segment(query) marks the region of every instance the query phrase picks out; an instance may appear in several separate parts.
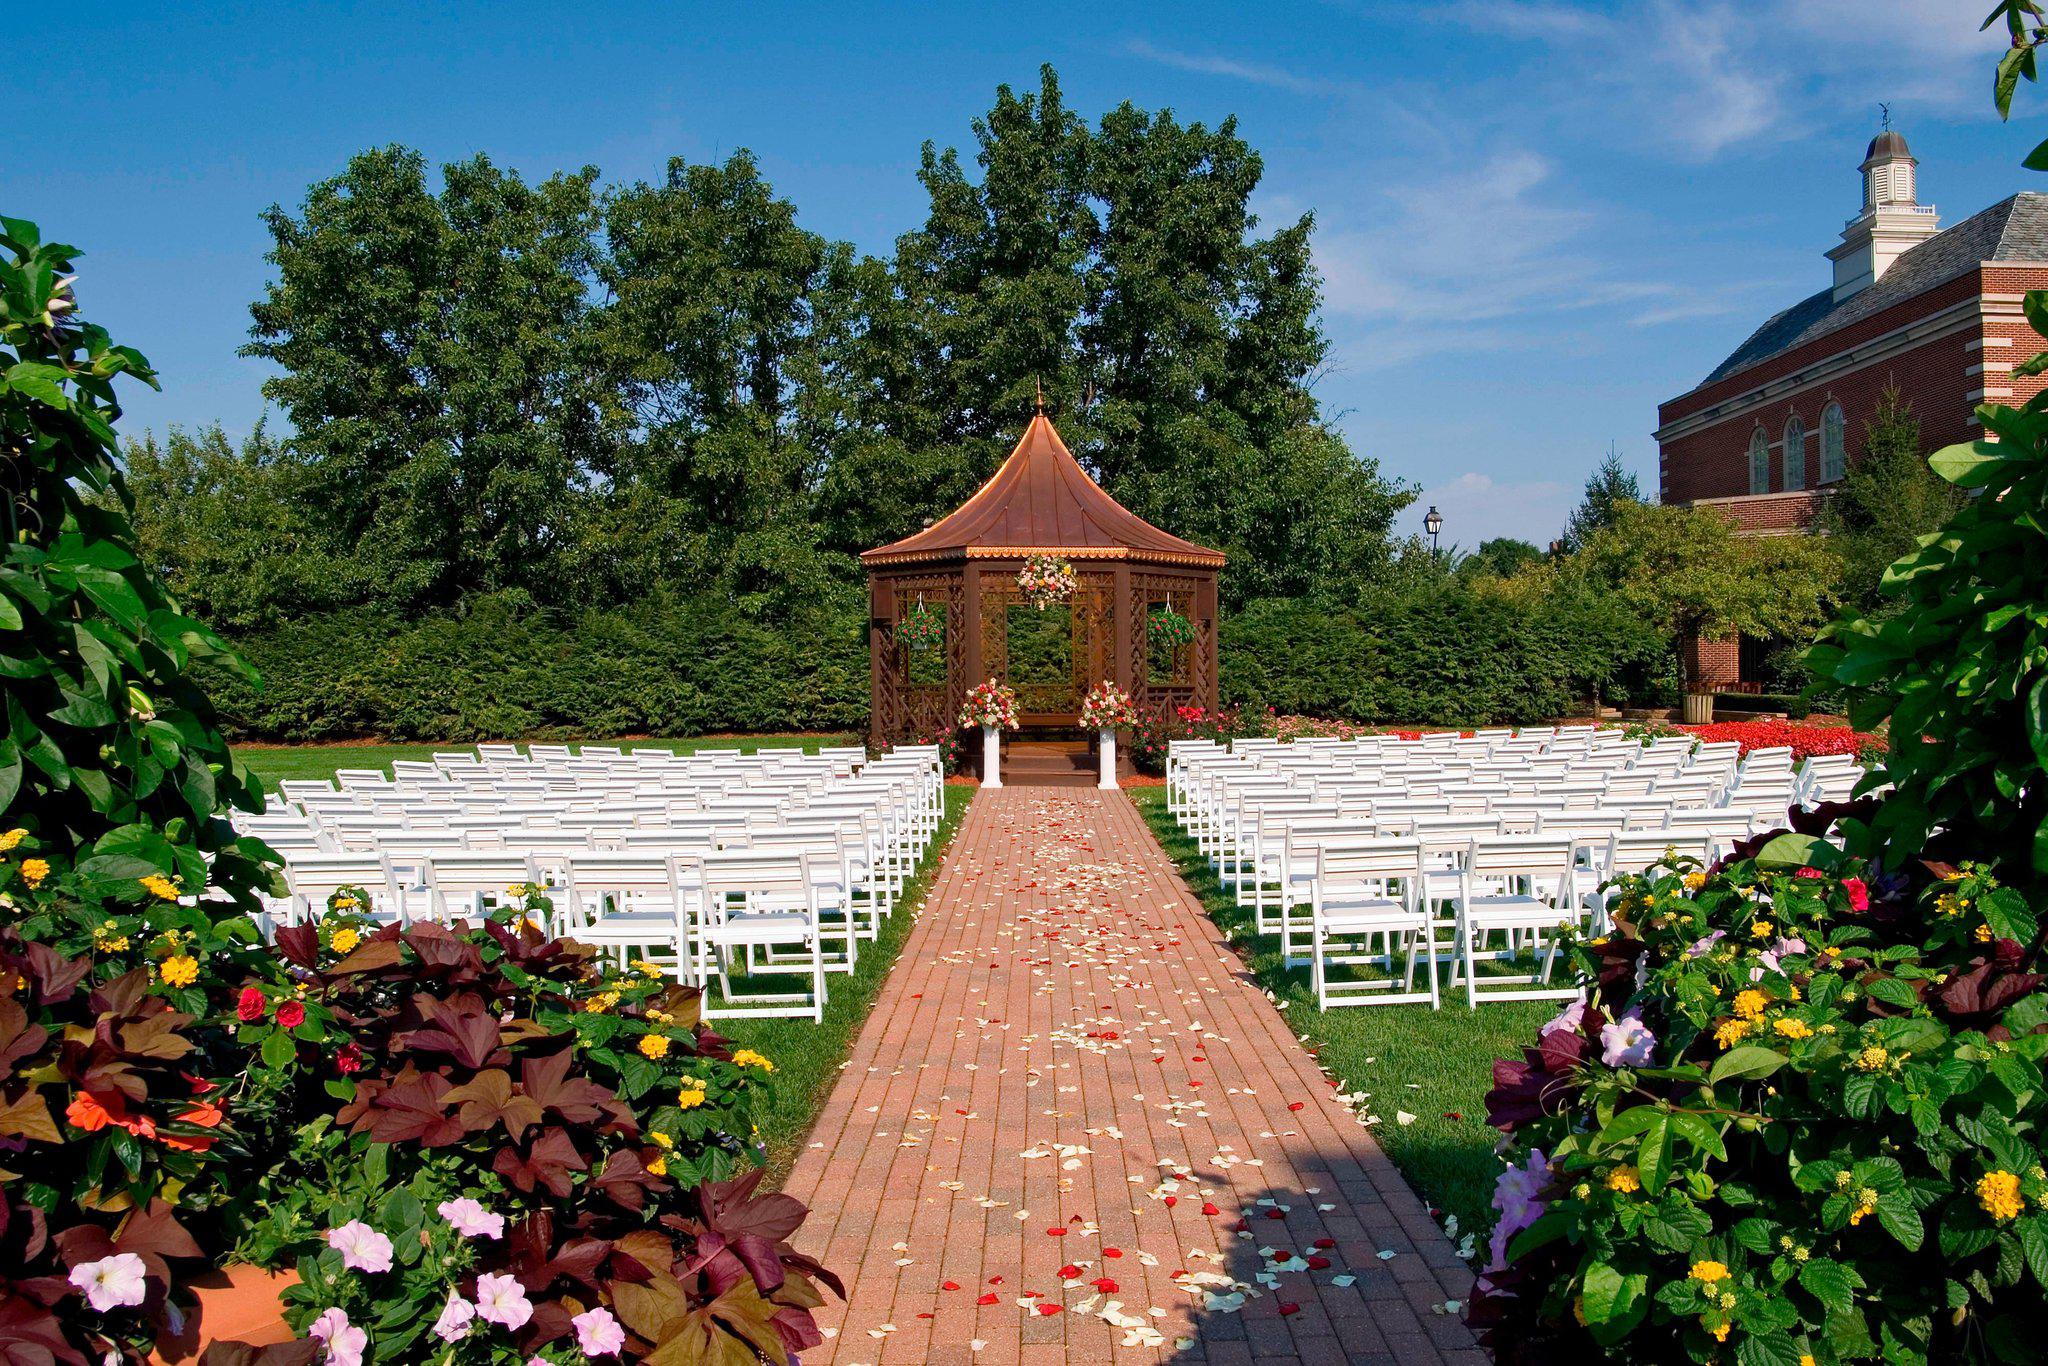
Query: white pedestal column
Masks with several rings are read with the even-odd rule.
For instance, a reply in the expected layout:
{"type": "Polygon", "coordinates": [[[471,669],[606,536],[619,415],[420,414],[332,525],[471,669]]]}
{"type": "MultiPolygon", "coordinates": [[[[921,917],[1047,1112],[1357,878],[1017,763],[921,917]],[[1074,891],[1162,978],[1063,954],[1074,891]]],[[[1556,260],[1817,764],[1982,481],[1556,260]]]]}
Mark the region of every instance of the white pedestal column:
{"type": "Polygon", "coordinates": [[[1116,733],[1114,729],[1101,729],[1099,733],[1099,776],[1097,785],[1099,789],[1116,789],[1118,785],[1116,778],[1116,733]]]}
{"type": "Polygon", "coordinates": [[[1002,787],[1000,773],[1000,733],[997,727],[985,724],[982,728],[983,759],[982,776],[982,786],[991,788],[1002,787]]]}

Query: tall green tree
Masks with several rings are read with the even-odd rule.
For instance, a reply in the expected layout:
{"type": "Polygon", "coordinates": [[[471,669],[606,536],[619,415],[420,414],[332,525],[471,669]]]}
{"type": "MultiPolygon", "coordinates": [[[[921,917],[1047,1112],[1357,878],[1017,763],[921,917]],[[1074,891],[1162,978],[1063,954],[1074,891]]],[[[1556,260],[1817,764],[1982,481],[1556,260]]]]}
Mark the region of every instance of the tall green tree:
{"type": "MultiPolygon", "coordinates": [[[[925,226],[899,240],[893,266],[894,308],[882,308],[877,353],[855,358],[855,384],[889,397],[871,413],[894,441],[938,455],[920,468],[926,515],[943,511],[995,468],[1042,382],[1070,447],[1131,510],[1232,554],[1224,589],[1232,601],[1357,585],[1385,566],[1387,528],[1412,495],[1385,480],[1325,423],[1310,388],[1328,346],[1316,320],[1321,285],[1309,252],[1309,216],[1262,238],[1249,204],[1264,167],[1229,119],[1214,128],[1122,104],[1092,128],[1066,107],[1056,74],[1045,67],[1035,95],[1000,87],[994,109],[975,124],[977,181],[954,151],[926,147],[920,175],[931,202],[925,226]]],[[[839,481],[835,503],[843,509],[854,486],[839,481]]],[[[869,447],[871,460],[891,453],[886,441],[869,447]]]]}
{"type": "Polygon", "coordinates": [[[1683,671],[1689,641],[1738,633],[1755,637],[1785,636],[1811,628],[1822,619],[1834,581],[1835,565],[1831,550],[1820,537],[1745,537],[1719,512],[1676,506],[1621,502],[1611,523],[1592,534],[1579,557],[1585,571],[1665,635],[1679,655],[1681,688],[1691,692],[1694,680],[1683,671]]]}
{"type": "Polygon", "coordinates": [[[288,452],[305,467],[304,496],[388,599],[406,605],[450,605],[473,593],[510,588],[555,594],[577,502],[612,437],[616,401],[585,354],[596,210],[593,167],[532,185],[480,157],[443,168],[440,192],[430,190],[420,154],[396,147],[360,153],[339,176],[313,185],[297,215],[275,206],[266,214],[277,275],[253,310],[252,340],[243,350],[280,367],[263,387],[294,424],[288,452]]]}
{"type": "Polygon", "coordinates": [[[304,493],[311,472],[290,457],[262,423],[237,447],[217,424],[193,434],[173,426],[162,441],[150,434],[122,451],[128,487],[135,501],[134,527],[141,556],[161,574],[184,608],[221,627],[239,631],[273,626],[311,613],[360,601],[372,588],[304,493]]]}
{"type": "Polygon", "coordinates": [[[1565,551],[1574,553],[1582,549],[1596,532],[1615,523],[1618,507],[1625,503],[1641,503],[1643,499],[1637,477],[1624,466],[1617,452],[1611,448],[1586,483],[1581,501],[1570,515],[1561,537],[1565,551]]]}
{"type": "Polygon", "coordinates": [[[739,152],[717,167],[672,160],[661,184],[636,183],[605,195],[598,279],[608,297],[591,321],[598,354],[629,415],[632,439],[618,443],[604,467],[609,496],[594,507],[578,552],[606,597],[633,597],[659,583],[696,591],[721,583],[744,593],[816,591],[821,574],[812,527],[814,490],[831,455],[829,414],[814,410],[824,362],[819,358],[819,318],[840,319],[813,301],[848,250],[797,226],[795,205],[775,195],[748,153],[739,152]]]}
{"type": "Polygon", "coordinates": [[[1933,471],[1928,462],[1917,417],[1897,387],[1887,387],[1865,427],[1863,448],[1821,510],[1818,527],[1832,538],[1842,562],[1841,600],[1864,610],[1882,610],[1888,600],[1878,592],[1887,566],[1914,550],[1921,538],[1941,526],[1959,509],[1968,496],[1933,471]]]}

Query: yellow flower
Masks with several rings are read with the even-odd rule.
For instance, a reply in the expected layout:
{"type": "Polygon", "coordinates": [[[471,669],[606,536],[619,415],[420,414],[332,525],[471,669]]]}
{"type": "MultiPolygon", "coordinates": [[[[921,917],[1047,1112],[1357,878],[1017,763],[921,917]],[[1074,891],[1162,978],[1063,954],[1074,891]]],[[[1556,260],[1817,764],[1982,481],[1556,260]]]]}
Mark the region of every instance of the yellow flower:
{"type": "Polygon", "coordinates": [[[348,910],[356,909],[360,904],[359,899],[351,895],[336,895],[332,902],[333,909],[348,910]]]}
{"type": "Polygon", "coordinates": [[[754,1050],[745,1048],[734,1051],[730,1061],[735,1065],[745,1067],[755,1067],[767,1073],[773,1073],[776,1067],[769,1059],[754,1050]]]}
{"type": "Polygon", "coordinates": [[[632,964],[633,969],[650,978],[660,978],[663,974],[663,970],[657,964],[645,959],[635,959],[632,964]]]}
{"type": "Polygon", "coordinates": [[[1751,931],[1752,936],[1759,939],[1770,938],[1774,933],[1774,926],[1769,921],[1759,920],[1752,924],[1751,931]]]}
{"type": "Polygon", "coordinates": [[[1717,1342],[1725,1342],[1730,1330],[1730,1323],[1724,1322],[1713,1326],[1710,1331],[1717,1342]]]}
{"type": "Polygon", "coordinates": [[[674,1018],[671,1013],[657,1009],[651,1008],[646,1011],[647,1018],[652,1022],[662,1025],[672,1024],[674,1018]]]}
{"type": "Polygon", "coordinates": [[[1724,1021],[1716,1028],[1714,1036],[1716,1044],[1724,1049],[1730,1048],[1750,1033],[1752,1026],[1749,1021],[1732,1019],[1724,1021]]]}
{"type": "Polygon", "coordinates": [[[671,1150],[674,1145],[674,1139],[668,1134],[658,1131],[651,1131],[648,1136],[651,1142],[656,1146],[664,1150],[671,1150]]]}
{"type": "Polygon", "coordinates": [[[1945,892],[1939,895],[1936,900],[1935,907],[1936,911],[1943,916],[1952,917],[1958,915],[1965,908],[1966,901],[1952,893],[1945,892]]]}
{"type": "Polygon", "coordinates": [[[2020,1183],[2017,1175],[1999,1169],[1986,1175],[1976,1183],[1975,1190],[1980,1205],[1996,1220],[2006,1221],[2016,1218],[2024,1209],[2019,1189],[2020,1183]]]}
{"type": "Polygon", "coordinates": [[[1641,1189],[1639,1174],[1635,1166],[1621,1165],[1611,1170],[1604,1181],[1609,1190],[1621,1193],[1635,1192],[1641,1189]]]}
{"type": "Polygon", "coordinates": [[[181,894],[176,883],[160,874],[154,874],[140,879],[141,885],[156,897],[166,901],[176,901],[181,894]]]}
{"type": "Polygon", "coordinates": [[[158,967],[160,979],[166,984],[173,987],[183,987],[191,985],[198,976],[199,966],[196,960],[188,955],[181,954],[164,960],[158,967]]]}
{"type": "Polygon", "coordinates": [[[38,887],[49,874],[51,866],[45,859],[32,858],[24,861],[21,866],[21,872],[23,879],[31,889],[38,887]]]}
{"type": "Polygon", "coordinates": [[[1853,1178],[1850,1172],[1845,1169],[1837,1172],[1833,1182],[1838,1189],[1846,1189],[1851,1183],[1853,1178]]]}
{"type": "Polygon", "coordinates": [[[332,949],[337,953],[345,955],[354,951],[359,945],[361,938],[360,933],[352,927],[344,927],[335,931],[330,940],[332,949]]]}
{"type": "Polygon", "coordinates": [[[1810,1354],[1802,1354],[1799,1360],[1799,1366],[1816,1366],[1815,1358],[1810,1354]]]}
{"type": "Polygon", "coordinates": [[[1683,885],[1688,892],[1695,892],[1705,885],[1706,879],[1705,873],[1700,871],[1686,873],[1682,879],[1683,885]]]}
{"type": "Polygon", "coordinates": [[[1980,943],[1988,943],[1995,937],[1988,924],[1977,926],[1973,932],[1973,938],[1980,943]]]}
{"type": "Polygon", "coordinates": [[[615,991],[607,991],[593,997],[584,1004],[585,1013],[601,1014],[608,1012],[618,1003],[619,993],[615,991]]]}
{"type": "Polygon", "coordinates": [[[657,1177],[666,1175],[667,1169],[667,1155],[658,1155],[653,1159],[645,1164],[645,1168],[648,1173],[657,1177]]]}
{"type": "Polygon", "coordinates": [[[28,833],[25,829],[16,827],[0,835],[0,852],[12,851],[27,837],[28,833]]]}
{"type": "Polygon", "coordinates": [[[1879,1194],[1874,1188],[1860,1187],[1855,1194],[1857,1206],[1851,1213],[1849,1222],[1852,1226],[1860,1224],[1865,1217],[1874,1212],[1879,1202],[1879,1194]]]}
{"type": "Polygon", "coordinates": [[[1761,1016],[1768,1002],[1768,997],[1762,992],[1752,988],[1743,990],[1734,998],[1733,1009],[1738,1016],[1746,1020],[1756,1020],[1761,1016]]]}
{"type": "Polygon", "coordinates": [[[1812,1036],[1813,1030],[1805,1022],[1791,1018],[1779,1018],[1773,1022],[1773,1028],[1778,1034],[1791,1039],[1802,1039],[1812,1036]]]}
{"type": "Polygon", "coordinates": [[[1883,1046],[1872,1045],[1864,1047],[1857,1055],[1854,1064],[1858,1071],[1870,1072],[1885,1068],[1889,1060],[1889,1053],[1883,1046]]]}
{"type": "Polygon", "coordinates": [[[707,1090],[702,1082],[690,1080],[685,1082],[678,1094],[677,1103],[679,1108],[686,1111],[705,1104],[707,1099],[707,1090]]]}
{"type": "Polygon", "coordinates": [[[664,1034],[648,1034],[641,1038],[637,1046],[639,1052],[645,1057],[651,1059],[662,1059],[670,1052],[671,1040],[664,1034]]]}
{"type": "Polygon", "coordinates": [[[1728,1278],[1730,1273],[1725,1264],[1715,1260],[1704,1260],[1693,1264],[1690,1271],[1690,1278],[1709,1285],[1728,1278]]]}

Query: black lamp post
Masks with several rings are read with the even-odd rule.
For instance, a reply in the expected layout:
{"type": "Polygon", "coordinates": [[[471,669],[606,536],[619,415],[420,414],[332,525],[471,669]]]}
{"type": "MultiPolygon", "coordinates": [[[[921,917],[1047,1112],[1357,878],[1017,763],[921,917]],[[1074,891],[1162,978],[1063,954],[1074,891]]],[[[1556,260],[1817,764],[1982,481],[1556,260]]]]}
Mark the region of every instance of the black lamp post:
{"type": "Polygon", "coordinates": [[[1431,550],[1433,563],[1438,559],[1438,539],[1443,523],[1443,519],[1437,508],[1433,504],[1428,510],[1424,520],[1425,529],[1431,540],[1431,550]]]}

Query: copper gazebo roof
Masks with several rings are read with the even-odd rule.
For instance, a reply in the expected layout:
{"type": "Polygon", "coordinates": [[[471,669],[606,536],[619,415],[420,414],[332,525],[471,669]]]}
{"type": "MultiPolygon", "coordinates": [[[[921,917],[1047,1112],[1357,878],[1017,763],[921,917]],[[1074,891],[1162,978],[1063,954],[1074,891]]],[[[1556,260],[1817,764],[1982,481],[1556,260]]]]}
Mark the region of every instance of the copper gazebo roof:
{"type": "Polygon", "coordinates": [[[1133,559],[1220,567],[1225,555],[1169,534],[1125,509],[1096,484],[1074,458],[1042,410],[1031,421],[1013,451],[995,474],[954,512],[909,537],[861,554],[868,566],[959,558],[1010,558],[1041,553],[1086,559],[1133,559]]]}

